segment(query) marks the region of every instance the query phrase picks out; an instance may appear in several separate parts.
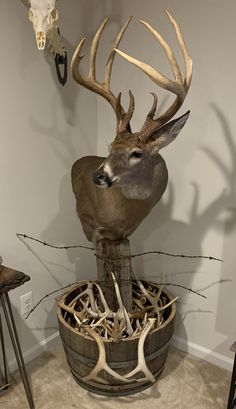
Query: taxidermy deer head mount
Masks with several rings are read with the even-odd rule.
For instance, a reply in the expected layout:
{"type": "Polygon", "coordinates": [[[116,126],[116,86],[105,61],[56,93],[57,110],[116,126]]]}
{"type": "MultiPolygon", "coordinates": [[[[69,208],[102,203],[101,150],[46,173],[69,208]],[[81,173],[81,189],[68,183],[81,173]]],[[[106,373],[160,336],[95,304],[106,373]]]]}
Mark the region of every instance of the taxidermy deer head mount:
{"type": "Polygon", "coordinates": [[[105,19],[98,29],[93,39],[90,54],[89,73],[86,79],[79,73],[79,64],[83,57],[81,53],[85,39],[82,39],[75,52],[71,64],[73,77],[77,83],[98,94],[107,100],[115,112],[117,124],[116,129],[116,136],[110,147],[108,158],[90,157],[81,158],[72,167],[72,183],[77,203],[77,211],[87,238],[91,241],[98,232],[100,236],[115,240],[127,237],[132,233],[160,199],[166,188],[168,175],[165,163],[158,151],[174,140],[186,122],[189,115],[189,111],[179,118],[168,122],[172,118],[182,105],[189,89],[192,76],[192,62],[179,26],[170,13],[166,11],[167,16],[173,26],[183,55],[185,66],[185,76],[183,77],[173,51],[160,34],[146,22],[141,21],[159,43],[163,49],[171,65],[174,76],[174,80],[169,79],[151,66],[128,55],[118,49],[121,40],[130,22],[131,18],[127,20],[116,37],[106,65],[104,83],[99,83],[96,78],[95,65],[98,46],[101,35],[109,18],[105,19]],[[157,106],[157,95],[152,93],[154,100],[151,108],[141,129],[137,132],[132,132],[130,123],[134,110],[134,96],[129,90],[130,104],[126,112],[121,104],[121,93],[116,97],[111,91],[110,86],[111,72],[116,53],[141,70],[157,85],[175,94],[176,98],[170,107],[156,119],[155,115],[157,106]]]}

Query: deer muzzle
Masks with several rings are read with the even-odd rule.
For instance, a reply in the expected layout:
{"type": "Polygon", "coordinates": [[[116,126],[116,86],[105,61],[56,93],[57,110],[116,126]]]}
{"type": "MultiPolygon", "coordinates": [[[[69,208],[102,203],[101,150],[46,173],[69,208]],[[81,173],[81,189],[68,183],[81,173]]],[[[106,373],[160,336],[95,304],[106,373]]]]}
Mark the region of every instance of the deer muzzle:
{"type": "Polygon", "coordinates": [[[109,176],[107,172],[106,172],[101,168],[102,169],[98,169],[93,175],[93,182],[100,187],[105,189],[110,187],[112,185],[112,181],[109,176]]]}
{"type": "Polygon", "coordinates": [[[40,31],[36,33],[36,38],[37,46],[39,50],[44,50],[46,43],[46,33],[44,31],[40,31]]]}

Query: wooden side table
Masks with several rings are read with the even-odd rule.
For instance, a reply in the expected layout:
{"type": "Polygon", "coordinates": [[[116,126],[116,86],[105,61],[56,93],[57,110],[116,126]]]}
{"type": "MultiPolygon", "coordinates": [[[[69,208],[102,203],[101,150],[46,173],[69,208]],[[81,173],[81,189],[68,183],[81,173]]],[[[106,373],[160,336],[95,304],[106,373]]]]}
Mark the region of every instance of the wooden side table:
{"type": "MultiPolygon", "coordinates": [[[[20,286],[30,279],[30,277],[21,272],[11,269],[0,264],[0,299],[12,345],[15,355],[27,398],[30,409],[35,409],[30,386],[27,373],[25,366],[20,343],[11,306],[10,298],[9,297],[8,292],[13,289],[20,286]]],[[[2,387],[0,384],[0,391],[4,390],[10,386],[8,374],[7,361],[5,346],[3,329],[1,315],[0,311],[0,343],[2,351],[3,360],[4,378],[4,384],[2,387]]]]}
{"type": "Polygon", "coordinates": [[[236,340],[233,345],[230,348],[231,351],[235,353],[234,360],[233,370],[232,372],[230,389],[229,393],[228,404],[227,409],[232,409],[236,407],[236,395],[235,397],[236,391],[236,340]]]}

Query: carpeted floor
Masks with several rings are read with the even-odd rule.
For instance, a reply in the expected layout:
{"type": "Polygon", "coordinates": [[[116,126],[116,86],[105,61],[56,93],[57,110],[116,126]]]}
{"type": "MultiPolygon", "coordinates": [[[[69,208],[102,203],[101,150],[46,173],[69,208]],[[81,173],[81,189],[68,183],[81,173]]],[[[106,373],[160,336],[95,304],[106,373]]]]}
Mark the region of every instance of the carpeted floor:
{"type": "MultiPolygon", "coordinates": [[[[109,398],[91,394],[76,384],[68,369],[62,348],[58,347],[53,353],[45,353],[27,366],[32,385],[35,405],[35,409],[70,409],[74,408],[83,409],[157,409],[226,409],[230,380],[230,373],[206,362],[197,359],[173,348],[170,349],[167,363],[161,378],[158,382],[145,391],[132,396],[120,398],[109,398]]],[[[0,393],[0,409],[27,409],[28,407],[23,387],[17,374],[11,379],[12,385],[8,390],[0,393]]]]}

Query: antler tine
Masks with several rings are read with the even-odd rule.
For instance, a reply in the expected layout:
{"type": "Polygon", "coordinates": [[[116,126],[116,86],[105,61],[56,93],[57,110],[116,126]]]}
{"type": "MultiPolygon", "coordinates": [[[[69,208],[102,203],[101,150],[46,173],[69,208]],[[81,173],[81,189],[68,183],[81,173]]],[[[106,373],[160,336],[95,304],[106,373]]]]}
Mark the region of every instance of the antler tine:
{"type": "Polygon", "coordinates": [[[156,112],[156,111],[158,100],[157,94],[153,92],[151,92],[152,97],[153,95],[154,101],[153,99],[153,104],[150,111],[149,112],[147,116],[147,118],[149,118],[153,119],[156,112]]]}
{"type": "Polygon", "coordinates": [[[132,16],[130,16],[126,21],[122,27],[115,40],[113,46],[113,48],[108,58],[105,70],[105,77],[104,84],[107,90],[110,90],[110,83],[111,73],[113,65],[114,60],[116,53],[114,49],[116,49],[119,45],[128,26],[132,18],[132,16]]]}
{"type": "Polygon", "coordinates": [[[96,59],[99,42],[102,34],[108,21],[109,17],[106,17],[97,30],[93,38],[90,52],[89,67],[89,72],[87,78],[84,78],[79,71],[79,64],[83,57],[81,53],[85,41],[85,37],[81,40],[72,58],[71,65],[72,75],[76,82],[90,90],[100,95],[108,101],[112,107],[116,115],[117,121],[117,131],[122,131],[130,128],[129,122],[132,116],[134,103],[133,100],[133,96],[130,95],[130,106],[127,113],[126,113],[121,105],[119,98],[115,97],[110,88],[111,73],[116,52],[113,49],[118,47],[123,36],[130,22],[132,17],[129,17],[123,25],[114,41],[113,48],[108,58],[105,69],[104,83],[99,83],[96,78],[96,59]]]}
{"type": "Polygon", "coordinates": [[[183,84],[182,75],[179,68],[178,64],[173,51],[172,49],[158,31],[157,31],[150,25],[146,22],[141,20],[139,22],[145,26],[152,34],[154,37],[159,43],[163,49],[171,65],[175,78],[175,79],[178,83],[183,84]]]}
{"type": "Polygon", "coordinates": [[[172,118],[181,106],[182,105],[187,93],[191,82],[192,74],[192,61],[190,57],[182,34],[179,26],[170,13],[167,10],[166,13],[175,30],[176,35],[185,61],[185,79],[183,80],[181,72],[173,51],[164,39],[159,32],[157,32],[154,28],[144,21],[140,21],[151,33],[159,43],[165,52],[170,63],[174,74],[175,79],[174,81],[161,74],[158,70],[143,62],[130,56],[123,52],[117,49],[115,51],[126,60],[137,67],[153,80],[152,81],[162,88],[174,93],[177,97],[171,106],[157,119],[153,119],[154,114],[153,113],[154,105],[156,108],[156,98],[152,108],[148,115],[142,128],[139,133],[139,138],[146,138],[151,132],[155,131],[172,118]]]}
{"type": "Polygon", "coordinates": [[[184,85],[185,85],[187,89],[186,93],[187,92],[190,86],[192,78],[192,69],[193,63],[188,51],[184,38],[179,26],[175,20],[167,10],[165,10],[165,12],[169,18],[175,30],[181,50],[182,51],[185,63],[185,76],[184,85]]]}
{"type": "Polygon", "coordinates": [[[96,61],[97,51],[100,38],[109,19],[109,17],[106,17],[99,27],[97,31],[94,36],[91,47],[90,54],[89,69],[89,73],[88,78],[90,78],[94,81],[96,81],[96,65],[95,67],[96,61]]]}
{"type": "Polygon", "coordinates": [[[87,325],[84,327],[87,333],[96,341],[98,349],[99,354],[97,363],[96,364],[90,373],[86,376],[81,379],[85,382],[92,380],[96,380],[101,383],[106,384],[110,383],[109,382],[103,378],[98,376],[98,375],[102,370],[106,372],[118,380],[127,383],[131,381],[127,379],[124,376],[120,375],[109,367],[106,360],[106,352],[104,344],[101,338],[91,327],[87,325]]]}
{"type": "Polygon", "coordinates": [[[79,69],[79,64],[83,57],[84,56],[80,54],[81,52],[85,41],[85,37],[81,40],[72,58],[71,65],[72,75],[76,82],[90,90],[102,96],[110,103],[114,110],[116,105],[116,98],[110,90],[106,90],[103,84],[99,83],[96,79],[96,73],[95,66],[97,51],[99,40],[108,20],[108,16],[102,23],[95,34],[92,42],[90,54],[89,69],[89,73],[87,78],[85,78],[80,74],[79,69]]]}
{"type": "Polygon", "coordinates": [[[131,91],[129,89],[129,99],[130,97],[129,107],[127,112],[125,112],[121,104],[121,92],[118,94],[116,106],[116,113],[118,121],[118,123],[117,130],[121,132],[124,130],[131,130],[130,125],[130,121],[132,117],[134,111],[135,105],[134,97],[131,91]]]}
{"type": "Polygon", "coordinates": [[[143,62],[130,56],[127,54],[117,49],[115,51],[121,56],[125,59],[132,64],[136,66],[146,74],[158,85],[163,88],[183,97],[184,97],[184,95],[182,87],[178,83],[171,80],[170,80],[162,74],[157,70],[150,66],[150,65],[143,62]]]}

